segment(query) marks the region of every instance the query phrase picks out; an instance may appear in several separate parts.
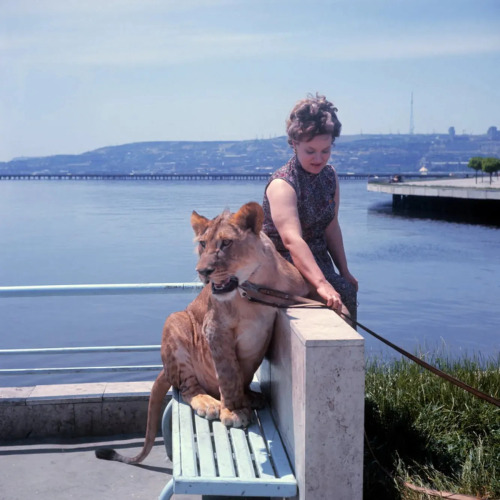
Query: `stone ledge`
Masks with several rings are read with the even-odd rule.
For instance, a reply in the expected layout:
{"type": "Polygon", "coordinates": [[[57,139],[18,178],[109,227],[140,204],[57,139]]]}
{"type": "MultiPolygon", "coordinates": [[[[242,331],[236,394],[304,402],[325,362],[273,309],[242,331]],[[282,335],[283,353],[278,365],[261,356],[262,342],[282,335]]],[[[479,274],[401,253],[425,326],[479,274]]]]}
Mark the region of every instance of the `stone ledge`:
{"type": "Polygon", "coordinates": [[[109,400],[125,400],[131,397],[138,399],[148,399],[153,383],[152,381],[145,381],[141,382],[123,382],[68,384],[60,385],[46,385],[23,387],[0,387],[0,405],[19,405],[44,404],[86,402],[109,400]]]}
{"type": "MultiPolygon", "coordinates": [[[[142,382],[75,384],[0,388],[0,440],[22,439],[28,437],[39,437],[58,436],[75,437],[93,435],[97,436],[141,432],[145,432],[148,401],[153,381],[142,382]]],[[[165,402],[170,398],[170,391],[165,402]]]]}

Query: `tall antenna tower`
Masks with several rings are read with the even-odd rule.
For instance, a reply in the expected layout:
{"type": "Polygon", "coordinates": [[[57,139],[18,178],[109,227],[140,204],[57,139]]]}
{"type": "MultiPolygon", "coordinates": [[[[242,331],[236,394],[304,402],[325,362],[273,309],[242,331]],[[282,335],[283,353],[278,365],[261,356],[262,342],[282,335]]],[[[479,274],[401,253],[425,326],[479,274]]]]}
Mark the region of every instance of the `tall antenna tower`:
{"type": "Polygon", "coordinates": [[[409,134],[412,135],[414,134],[414,124],[413,105],[413,90],[411,93],[411,98],[410,117],[410,121],[409,134]]]}

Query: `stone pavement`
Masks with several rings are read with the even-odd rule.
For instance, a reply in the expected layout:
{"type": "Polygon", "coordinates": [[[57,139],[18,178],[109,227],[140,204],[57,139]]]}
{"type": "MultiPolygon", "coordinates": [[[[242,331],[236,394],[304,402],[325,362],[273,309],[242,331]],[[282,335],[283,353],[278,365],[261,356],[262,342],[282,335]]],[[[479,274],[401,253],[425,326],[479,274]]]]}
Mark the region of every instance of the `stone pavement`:
{"type": "MultiPolygon", "coordinates": [[[[69,439],[51,438],[5,442],[0,443],[0,500],[25,500],[35,498],[42,500],[59,500],[82,499],[109,500],[123,499],[146,500],[156,499],[171,476],[172,465],[165,452],[162,438],[157,440],[151,453],[141,465],[130,465],[100,460],[95,457],[94,450],[99,447],[110,447],[119,448],[122,453],[132,456],[142,448],[143,438],[138,436],[119,436],[114,438],[87,438],[69,439]]],[[[200,495],[173,495],[176,500],[202,500],[200,495]]]]}

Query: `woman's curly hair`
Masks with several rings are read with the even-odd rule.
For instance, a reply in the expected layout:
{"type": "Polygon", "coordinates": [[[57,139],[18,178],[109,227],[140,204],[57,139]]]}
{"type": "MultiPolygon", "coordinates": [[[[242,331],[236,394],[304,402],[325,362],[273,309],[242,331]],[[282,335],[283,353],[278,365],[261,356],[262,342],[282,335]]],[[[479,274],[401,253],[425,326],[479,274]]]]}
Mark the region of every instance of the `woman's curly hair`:
{"type": "Polygon", "coordinates": [[[311,93],[306,98],[299,101],[292,110],[289,117],[286,122],[286,128],[288,136],[288,142],[291,146],[294,141],[308,141],[319,135],[328,134],[332,135],[332,141],[340,135],[341,128],[341,124],[336,115],[337,108],[323,96],[317,93],[314,97],[311,93]]]}

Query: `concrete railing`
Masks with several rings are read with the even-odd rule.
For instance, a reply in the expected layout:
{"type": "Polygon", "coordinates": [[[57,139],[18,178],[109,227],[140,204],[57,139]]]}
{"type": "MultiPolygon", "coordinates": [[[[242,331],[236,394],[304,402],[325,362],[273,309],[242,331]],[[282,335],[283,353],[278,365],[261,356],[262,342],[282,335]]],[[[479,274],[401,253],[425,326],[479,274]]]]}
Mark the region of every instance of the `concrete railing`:
{"type": "Polygon", "coordinates": [[[362,500],[364,414],[364,339],[332,311],[324,309],[292,309],[280,312],[269,356],[258,371],[263,391],[268,394],[273,408],[273,414],[291,460],[299,486],[298,500],[362,500]]]}

